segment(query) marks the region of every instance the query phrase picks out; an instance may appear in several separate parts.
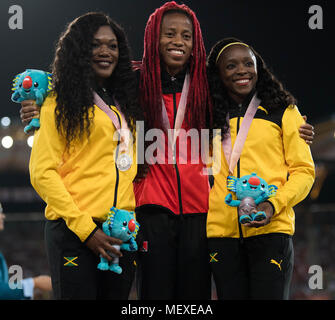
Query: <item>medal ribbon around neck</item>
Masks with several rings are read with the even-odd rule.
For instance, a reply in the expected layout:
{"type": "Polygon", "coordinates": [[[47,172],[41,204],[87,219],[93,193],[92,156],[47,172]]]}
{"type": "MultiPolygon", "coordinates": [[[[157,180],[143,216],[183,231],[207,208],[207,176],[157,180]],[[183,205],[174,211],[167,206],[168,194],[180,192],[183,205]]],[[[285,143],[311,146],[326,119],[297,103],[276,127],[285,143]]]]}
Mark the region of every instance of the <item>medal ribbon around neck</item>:
{"type": "Polygon", "coordinates": [[[132,163],[132,159],[130,157],[127,153],[130,139],[129,134],[126,136],[122,134],[122,128],[125,132],[129,133],[128,126],[123,114],[120,109],[118,102],[114,98],[116,108],[120,114],[122,121],[122,126],[117,116],[96,92],[93,92],[94,104],[98,106],[112,121],[116,129],[119,133],[121,141],[126,147],[121,150],[117,160],[116,160],[118,168],[122,171],[125,171],[129,169],[132,163]]]}
{"type": "MultiPolygon", "coordinates": [[[[181,129],[182,124],[184,120],[187,101],[188,94],[190,83],[190,78],[189,73],[187,73],[184,80],[181,96],[178,106],[177,111],[174,127],[172,139],[172,142],[171,139],[168,140],[173,150],[174,151],[176,140],[179,134],[179,130],[181,129]]],[[[162,100],[162,110],[163,124],[165,128],[170,129],[170,124],[165,104],[163,98],[162,100]]],[[[170,135],[168,135],[169,139],[170,135]]]]}
{"type": "MultiPolygon", "coordinates": [[[[121,125],[117,116],[104,101],[96,92],[93,92],[93,94],[94,104],[98,106],[101,110],[105,112],[107,115],[112,121],[116,129],[119,130],[121,129],[121,125]]],[[[121,116],[122,120],[123,123],[124,121],[124,117],[121,111],[120,110],[118,103],[117,103],[114,98],[115,104],[121,116]]]]}
{"type": "MultiPolygon", "coordinates": [[[[229,175],[233,175],[233,172],[239,159],[242,152],[245,141],[252,121],[259,105],[260,101],[255,94],[251,100],[248,107],[243,119],[241,126],[236,138],[235,143],[232,149],[232,144],[230,130],[229,126],[228,132],[222,142],[223,151],[229,167],[229,175]]],[[[227,116],[228,124],[229,122],[229,113],[227,116]]]]}

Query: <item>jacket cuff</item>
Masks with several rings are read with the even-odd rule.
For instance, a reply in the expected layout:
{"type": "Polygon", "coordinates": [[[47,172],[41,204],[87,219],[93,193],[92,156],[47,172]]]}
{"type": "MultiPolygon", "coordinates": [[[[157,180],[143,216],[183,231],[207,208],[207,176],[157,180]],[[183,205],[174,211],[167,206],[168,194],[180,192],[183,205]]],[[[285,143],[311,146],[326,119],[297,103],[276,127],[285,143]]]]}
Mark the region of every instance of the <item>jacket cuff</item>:
{"type": "Polygon", "coordinates": [[[99,228],[100,227],[96,226],[86,239],[82,242],[85,244],[86,244],[88,240],[92,237],[99,228]]]}
{"type": "Polygon", "coordinates": [[[273,215],[275,215],[276,211],[274,206],[272,202],[268,200],[263,201],[266,202],[270,204],[273,210],[273,215]]]}

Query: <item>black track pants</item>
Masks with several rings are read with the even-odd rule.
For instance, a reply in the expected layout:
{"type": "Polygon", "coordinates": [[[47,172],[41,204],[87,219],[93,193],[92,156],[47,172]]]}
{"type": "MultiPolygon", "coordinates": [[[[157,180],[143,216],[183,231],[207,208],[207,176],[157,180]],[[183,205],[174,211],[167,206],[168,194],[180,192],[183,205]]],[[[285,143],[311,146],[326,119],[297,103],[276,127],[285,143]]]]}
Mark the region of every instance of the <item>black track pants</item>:
{"type": "Polygon", "coordinates": [[[242,243],[240,239],[228,238],[210,238],[208,241],[209,245],[210,263],[217,290],[218,299],[222,300],[245,299],[263,299],[280,300],[289,298],[289,290],[293,267],[294,254],[292,240],[291,236],[285,234],[273,233],[274,234],[261,235],[242,239],[242,243]]]}
{"type": "Polygon", "coordinates": [[[197,214],[177,216],[163,209],[154,207],[146,208],[137,209],[137,219],[140,224],[140,229],[138,239],[139,244],[138,263],[138,289],[140,299],[150,300],[154,299],[163,300],[185,299],[196,300],[203,299],[207,300],[211,298],[211,288],[210,267],[208,261],[208,250],[206,234],[206,224],[207,214],[197,214]]]}
{"type": "Polygon", "coordinates": [[[63,220],[61,219],[54,221],[46,221],[45,233],[47,252],[51,274],[54,298],[59,299],[71,300],[86,299],[94,300],[99,299],[126,300],[128,298],[135,272],[135,267],[134,262],[135,252],[122,251],[123,255],[120,259],[119,263],[123,270],[122,274],[119,275],[111,271],[102,271],[97,268],[100,258],[93,253],[73,232],[69,230],[63,220]]]}

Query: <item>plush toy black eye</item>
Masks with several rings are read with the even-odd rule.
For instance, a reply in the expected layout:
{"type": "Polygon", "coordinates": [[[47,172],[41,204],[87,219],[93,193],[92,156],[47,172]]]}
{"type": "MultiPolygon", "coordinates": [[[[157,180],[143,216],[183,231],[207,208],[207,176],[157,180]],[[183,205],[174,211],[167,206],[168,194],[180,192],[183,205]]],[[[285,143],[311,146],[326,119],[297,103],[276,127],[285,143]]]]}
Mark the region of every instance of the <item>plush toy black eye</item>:
{"type": "Polygon", "coordinates": [[[18,86],[21,88],[22,87],[22,83],[18,86]]]}
{"type": "Polygon", "coordinates": [[[265,185],[263,184],[260,185],[262,186],[260,187],[265,188],[265,185]]]}
{"type": "Polygon", "coordinates": [[[123,226],[127,226],[127,221],[124,221],[123,224],[123,226]]]}
{"type": "Polygon", "coordinates": [[[247,180],[243,180],[242,182],[243,184],[247,184],[247,180]]]}
{"type": "Polygon", "coordinates": [[[34,84],[34,87],[38,87],[38,83],[36,81],[34,84]]]}

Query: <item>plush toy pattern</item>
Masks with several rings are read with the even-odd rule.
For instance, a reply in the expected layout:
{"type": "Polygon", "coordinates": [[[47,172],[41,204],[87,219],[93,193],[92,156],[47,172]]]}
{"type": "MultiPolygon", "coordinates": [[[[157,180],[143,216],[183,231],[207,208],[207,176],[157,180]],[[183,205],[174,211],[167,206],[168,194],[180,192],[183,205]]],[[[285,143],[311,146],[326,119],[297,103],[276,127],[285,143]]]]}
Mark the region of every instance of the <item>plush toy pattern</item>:
{"type": "MultiPolygon", "coordinates": [[[[41,106],[44,100],[48,94],[52,89],[52,80],[51,73],[39,70],[31,69],[27,69],[27,70],[19,74],[14,78],[12,91],[14,91],[11,97],[12,101],[16,103],[20,103],[26,100],[35,100],[37,105],[41,106]]],[[[36,128],[40,128],[40,123],[38,118],[34,118],[24,129],[26,133],[36,128]]]]}
{"type": "MultiPolygon", "coordinates": [[[[135,251],[137,250],[137,244],[135,240],[139,229],[139,223],[136,221],[134,212],[118,209],[112,207],[109,212],[106,221],[103,223],[102,228],[105,234],[112,237],[117,238],[123,241],[121,246],[114,245],[118,250],[135,251]]],[[[119,258],[115,256],[111,262],[106,259],[100,256],[100,262],[98,265],[98,269],[103,270],[110,270],[118,274],[122,274],[122,269],[119,265],[119,258]]]]}
{"type": "Polygon", "coordinates": [[[239,221],[243,224],[249,222],[253,220],[259,221],[265,219],[266,217],[265,213],[262,211],[257,212],[256,207],[257,205],[271,197],[275,196],[277,188],[275,185],[269,185],[265,180],[260,177],[255,173],[250,174],[252,175],[246,175],[240,178],[237,178],[232,176],[228,176],[227,181],[227,188],[236,194],[237,200],[233,200],[230,192],[225,199],[225,203],[230,206],[239,207],[239,221]]]}

